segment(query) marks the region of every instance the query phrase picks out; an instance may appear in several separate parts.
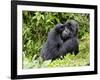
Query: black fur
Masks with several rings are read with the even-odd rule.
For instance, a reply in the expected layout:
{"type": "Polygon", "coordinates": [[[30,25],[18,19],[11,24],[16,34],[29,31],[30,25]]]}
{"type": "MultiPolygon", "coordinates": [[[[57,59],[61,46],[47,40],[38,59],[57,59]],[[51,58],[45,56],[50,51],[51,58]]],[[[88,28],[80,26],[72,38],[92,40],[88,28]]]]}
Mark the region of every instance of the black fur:
{"type": "Polygon", "coordinates": [[[77,35],[78,31],[78,23],[74,20],[70,20],[68,21],[64,24],[60,24],[56,25],[56,27],[49,32],[47,41],[44,45],[41,51],[41,57],[45,60],[47,60],[52,59],[52,60],[61,57],[59,56],[63,56],[67,54],[68,53],[73,53],[74,51],[75,55],[79,52],[79,43],[77,35]]]}
{"type": "Polygon", "coordinates": [[[64,42],[62,46],[60,47],[59,51],[59,55],[62,56],[66,55],[67,53],[71,53],[71,55],[74,51],[75,56],[79,51],[79,42],[78,37],[77,33],[78,35],[78,30],[79,26],[77,22],[74,20],[69,20],[63,25],[65,26],[65,30],[62,32],[61,37],[64,42]]]}
{"type": "Polygon", "coordinates": [[[61,34],[64,29],[64,28],[63,24],[57,24],[59,25],[55,25],[57,26],[49,32],[48,37],[48,38],[41,51],[41,57],[46,60],[51,59],[55,59],[60,56],[58,52],[60,47],[63,43],[63,40],[61,40],[61,35],[60,37],[61,34]]]}
{"type": "Polygon", "coordinates": [[[65,42],[68,38],[69,39],[73,37],[76,37],[77,39],[78,30],[79,26],[77,22],[74,20],[69,20],[63,25],[65,26],[65,30],[62,32],[61,37],[65,42]]]}

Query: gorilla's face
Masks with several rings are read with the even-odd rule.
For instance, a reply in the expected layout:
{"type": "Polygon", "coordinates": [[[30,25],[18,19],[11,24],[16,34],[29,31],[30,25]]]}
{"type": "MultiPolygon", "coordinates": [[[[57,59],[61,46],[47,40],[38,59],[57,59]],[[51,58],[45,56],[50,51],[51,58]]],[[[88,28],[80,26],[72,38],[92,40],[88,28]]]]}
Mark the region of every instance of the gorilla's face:
{"type": "Polygon", "coordinates": [[[74,20],[71,20],[67,21],[64,25],[64,30],[62,31],[61,38],[64,40],[66,40],[72,37],[77,36],[78,30],[78,23],[74,20]]]}
{"type": "Polygon", "coordinates": [[[61,37],[64,41],[65,40],[71,37],[71,33],[70,29],[69,29],[65,27],[65,30],[62,32],[61,37]]]}

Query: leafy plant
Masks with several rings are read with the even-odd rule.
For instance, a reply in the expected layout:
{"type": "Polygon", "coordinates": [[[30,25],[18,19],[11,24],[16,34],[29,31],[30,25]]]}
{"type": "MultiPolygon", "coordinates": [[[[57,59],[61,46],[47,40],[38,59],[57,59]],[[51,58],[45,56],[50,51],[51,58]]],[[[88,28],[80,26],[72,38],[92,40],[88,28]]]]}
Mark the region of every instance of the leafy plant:
{"type": "Polygon", "coordinates": [[[33,11],[23,11],[23,26],[22,24],[23,28],[22,30],[23,36],[22,35],[23,41],[23,68],[32,68],[49,67],[58,67],[62,66],[60,67],[71,66],[82,66],[89,65],[89,31],[90,33],[89,28],[90,24],[89,26],[90,17],[89,14],[81,13],[69,13],[53,12],[49,12],[33,11]],[[43,62],[42,59],[39,58],[40,54],[40,51],[43,45],[47,39],[48,32],[54,27],[55,27],[56,24],[60,23],[64,23],[68,20],[70,20],[72,19],[76,20],[79,24],[79,31],[78,35],[80,42],[80,53],[76,56],[73,54],[74,55],[68,54],[63,58],[65,59],[58,59],[52,62],[51,61],[47,61],[43,62]]]}

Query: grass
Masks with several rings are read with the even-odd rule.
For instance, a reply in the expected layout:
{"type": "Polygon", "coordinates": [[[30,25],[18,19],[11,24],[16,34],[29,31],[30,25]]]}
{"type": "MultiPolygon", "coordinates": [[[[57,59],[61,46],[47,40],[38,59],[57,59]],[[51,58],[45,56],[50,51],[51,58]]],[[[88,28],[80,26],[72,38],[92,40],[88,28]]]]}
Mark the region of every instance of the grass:
{"type": "Polygon", "coordinates": [[[39,68],[44,67],[42,68],[46,67],[50,67],[48,68],[55,67],[69,67],[82,66],[86,66],[90,65],[90,57],[89,46],[90,42],[89,44],[90,40],[88,32],[87,34],[84,34],[86,35],[82,37],[79,42],[80,46],[79,44],[79,52],[76,56],[73,54],[68,53],[70,54],[65,54],[67,55],[63,57],[65,58],[61,60],[62,59],[57,59],[51,62],[51,60],[45,61],[41,61],[43,60],[39,58],[36,60],[35,60],[34,56],[32,60],[27,59],[24,55],[23,58],[23,68],[26,69],[35,68],[39,68]]]}

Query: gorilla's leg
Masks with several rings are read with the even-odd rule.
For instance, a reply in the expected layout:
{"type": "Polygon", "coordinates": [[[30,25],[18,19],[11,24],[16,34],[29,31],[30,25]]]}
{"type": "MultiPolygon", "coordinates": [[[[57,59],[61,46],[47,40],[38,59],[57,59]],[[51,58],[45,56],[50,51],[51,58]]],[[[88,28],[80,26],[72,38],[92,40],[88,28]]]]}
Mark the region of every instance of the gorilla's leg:
{"type": "Polygon", "coordinates": [[[74,53],[76,56],[79,52],[79,45],[77,45],[74,51],[74,53]]]}

